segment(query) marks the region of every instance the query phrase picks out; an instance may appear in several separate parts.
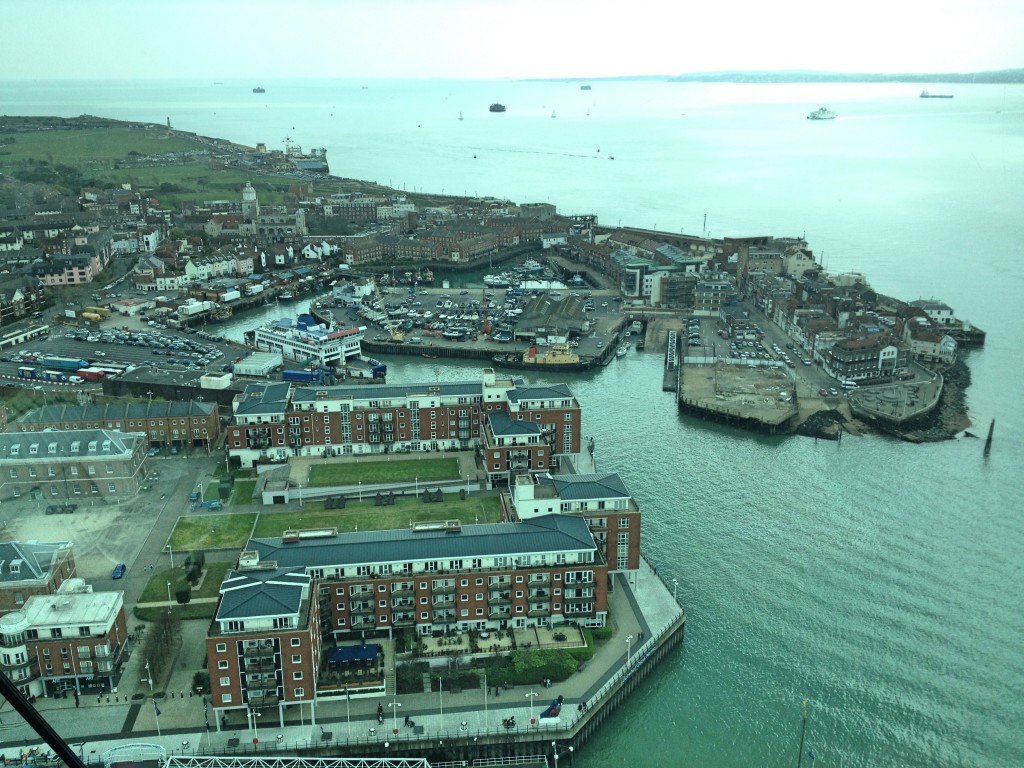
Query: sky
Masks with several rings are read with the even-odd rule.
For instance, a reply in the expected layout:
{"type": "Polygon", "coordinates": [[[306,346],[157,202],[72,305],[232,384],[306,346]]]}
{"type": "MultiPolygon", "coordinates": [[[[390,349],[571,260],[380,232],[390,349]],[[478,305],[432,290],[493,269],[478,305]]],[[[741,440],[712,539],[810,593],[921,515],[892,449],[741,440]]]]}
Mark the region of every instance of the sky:
{"type": "Polygon", "coordinates": [[[3,0],[0,4],[0,80],[201,78],[205,79],[315,77],[340,78],[432,78],[461,79],[597,77],[677,74],[706,71],[802,69],[845,72],[971,72],[1024,67],[1024,2],[1017,0],[863,0],[855,3],[820,0],[713,0],[697,3],[686,0],[294,0],[91,0],[3,0]]]}

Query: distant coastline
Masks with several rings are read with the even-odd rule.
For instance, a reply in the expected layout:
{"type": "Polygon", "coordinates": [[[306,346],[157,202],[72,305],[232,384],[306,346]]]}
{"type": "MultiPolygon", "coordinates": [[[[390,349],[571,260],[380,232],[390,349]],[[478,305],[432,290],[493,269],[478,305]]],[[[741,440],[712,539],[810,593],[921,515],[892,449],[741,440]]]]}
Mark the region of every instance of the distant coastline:
{"type": "Polygon", "coordinates": [[[1001,84],[1024,83],[1024,68],[970,73],[850,73],[804,70],[781,70],[763,71],[739,70],[687,73],[672,75],[660,74],[630,76],[543,78],[522,79],[522,82],[612,82],[647,81],[730,83],[937,83],[960,84],[1001,84]]]}

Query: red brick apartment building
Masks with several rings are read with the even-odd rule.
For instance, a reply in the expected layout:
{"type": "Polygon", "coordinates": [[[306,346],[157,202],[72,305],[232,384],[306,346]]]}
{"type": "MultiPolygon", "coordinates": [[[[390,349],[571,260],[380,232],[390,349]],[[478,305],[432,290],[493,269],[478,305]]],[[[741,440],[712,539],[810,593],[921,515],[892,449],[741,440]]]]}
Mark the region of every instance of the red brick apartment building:
{"type": "Polygon", "coordinates": [[[227,428],[226,449],[243,466],[251,466],[261,458],[284,460],[291,456],[327,456],[414,451],[470,450],[482,447],[485,452],[488,475],[492,483],[506,482],[515,471],[543,472],[558,466],[558,455],[580,453],[581,408],[566,384],[529,386],[520,379],[498,379],[490,368],[485,370],[481,381],[387,386],[293,387],[289,384],[251,384],[234,400],[232,424],[227,428]]]}
{"type": "Polygon", "coordinates": [[[0,669],[26,696],[47,696],[62,691],[72,691],[79,696],[87,689],[111,689],[121,666],[128,636],[122,591],[95,592],[79,578],[73,578],[63,582],[54,594],[32,595],[19,609],[0,616],[0,669]]]}
{"type": "MultiPolygon", "coordinates": [[[[438,629],[463,631],[552,625],[569,622],[598,628],[607,622],[608,566],[586,520],[576,515],[542,514],[523,521],[462,526],[457,523],[420,524],[407,529],[339,534],[335,531],[250,540],[236,570],[226,578],[207,644],[214,707],[218,710],[277,708],[280,723],[285,705],[308,705],[314,718],[316,701],[346,696],[347,687],[322,683],[321,638],[336,644],[405,632],[426,636],[438,629]]],[[[370,685],[383,692],[384,679],[370,685]]]]}

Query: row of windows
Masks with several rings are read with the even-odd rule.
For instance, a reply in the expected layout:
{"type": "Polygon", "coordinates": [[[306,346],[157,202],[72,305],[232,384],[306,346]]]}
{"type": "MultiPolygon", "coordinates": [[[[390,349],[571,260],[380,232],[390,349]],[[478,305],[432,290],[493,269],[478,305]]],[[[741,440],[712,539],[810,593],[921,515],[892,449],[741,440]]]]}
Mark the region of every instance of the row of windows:
{"type": "MultiPolygon", "coordinates": [[[[82,485],[78,481],[70,484],[72,494],[79,495],[83,493],[82,485]]],[[[114,482],[109,482],[107,488],[107,492],[113,494],[117,493],[117,484],[114,482]]],[[[55,497],[59,495],[59,490],[57,484],[51,484],[49,487],[50,494],[55,497]]],[[[99,486],[95,483],[91,483],[88,492],[91,494],[99,494],[99,486]]],[[[11,490],[14,497],[21,497],[21,489],[16,487],[11,490]]]]}
{"type": "MultiPolygon", "coordinates": [[[[79,466],[75,465],[68,468],[68,471],[71,476],[77,476],[79,473],[79,466]]],[[[94,476],[97,472],[95,465],[87,465],[87,475],[94,476]]],[[[10,477],[16,480],[19,476],[19,468],[10,468],[10,477]]],[[[56,477],[56,472],[55,467],[50,466],[46,468],[48,477],[56,477]]],[[[33,478],[37,476],[37,467],[28,467],[28,476],[33,478]]],[[[108,463],[105,466],[107,474],[113,474],[114,468],[112,464],[108,463]]]]}

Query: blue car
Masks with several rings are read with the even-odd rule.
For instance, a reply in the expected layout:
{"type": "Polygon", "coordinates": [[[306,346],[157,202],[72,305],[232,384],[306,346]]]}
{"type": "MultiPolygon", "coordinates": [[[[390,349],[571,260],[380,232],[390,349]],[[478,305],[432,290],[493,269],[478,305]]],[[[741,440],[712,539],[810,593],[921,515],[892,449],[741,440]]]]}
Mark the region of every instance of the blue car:
{"type": "Polygon", "coordinates": [[[127,569],[125,563],[121,563],[116,565],[114,569],[112,574],[112,578],[116,580],[122,578],[126,572],[127,569]]]}

